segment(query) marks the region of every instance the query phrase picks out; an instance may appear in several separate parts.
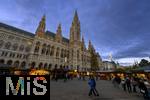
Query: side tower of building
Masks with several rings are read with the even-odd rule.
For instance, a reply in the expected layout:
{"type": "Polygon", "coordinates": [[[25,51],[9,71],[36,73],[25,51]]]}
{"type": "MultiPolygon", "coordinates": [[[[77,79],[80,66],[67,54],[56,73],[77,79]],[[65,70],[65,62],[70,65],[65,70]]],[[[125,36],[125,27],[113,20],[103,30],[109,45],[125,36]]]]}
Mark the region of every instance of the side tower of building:
{"type": "Polygon", "coordinates": [[[75,11],[72,23],[70,30],[70,36],[69,43],[70,57],[69,61],[70,59],[70,64],[73,64],[71,66],[75,69],[79,70],[82,65],[81,58],[80,46],[81,42],[81,37],[80,22],[78,16],[78,15],[77,11],[75,11]]]}

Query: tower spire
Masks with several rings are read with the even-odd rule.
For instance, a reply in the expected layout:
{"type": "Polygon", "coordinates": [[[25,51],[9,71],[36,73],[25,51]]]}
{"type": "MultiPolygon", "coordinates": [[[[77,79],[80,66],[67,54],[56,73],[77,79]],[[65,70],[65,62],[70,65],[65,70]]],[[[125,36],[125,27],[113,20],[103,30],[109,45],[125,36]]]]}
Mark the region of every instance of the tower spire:
{"type": "Polygon", "coordinates": [[[62,35],[61,24],[59,23],[56,34],[56,40],[57,42],[61,42],[62,40],[62,35]]]}
{"type": "Polygon", "coordinates": [[[81,42],[80,38],[81,40],[80,36],[81,38],[80,34],[81,36],[80,31],[80,22],[78,16],[77,9],[74,14],[74,19],[73,17],[72,25],[70,29],[70,41],[74,42],[75,43],[79,42],[80,40],[81,42]]]}
{"type": "Polygon", "coordinates": [[[89,39],[88,50],[91,50],[92,48],[92,44],[90,40],[89,39]]]}
{"type": "Polygon", "coordinates": [[[79,22],[79,20],[77,10],[75,10],[73,21],[74,23],[79,22]]]}
{"type": "Polygon", "coordinates": [[[46,18],[45,14],[44,14],[40,22],[39,23],[38,27],[36,31],[36,35],[39,37],[43,37],[43,36],[45,32],[46,22],[45,24],[46,18]]]}
{"type": "Polygon", "coordinates": [[[86,49],[84,39],[83,35],[82,35],[81,48],[83,50],[85,50],[86,49]]]}

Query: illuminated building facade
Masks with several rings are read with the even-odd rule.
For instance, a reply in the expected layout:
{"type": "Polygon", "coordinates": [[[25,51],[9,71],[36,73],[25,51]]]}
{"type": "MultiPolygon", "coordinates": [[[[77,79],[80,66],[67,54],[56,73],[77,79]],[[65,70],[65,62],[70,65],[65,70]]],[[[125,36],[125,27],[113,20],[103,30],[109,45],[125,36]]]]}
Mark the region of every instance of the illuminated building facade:
{"type": "MultiPolygon", "coordinates": [[[[45,15],[44,15],[39,23],[39,24],[35,33],[31,33],[14,27],[3,23],[0,23],[0,63],[2,63],[10,65],[14,67],[26,68],[30,67],[37,68],[46,68],[50,69],[55,67],[56,65],[59,69],[60,66],[67,66],[71,69],[87,70],[87,69],[91,67],[90,63],[90,54],[89,50],[92,46],[91,42],[89,40],[89,44],[88,49],[87,49],[84,42],[84,38],[83,36],[81,40],[80,23],[77,12],[75,12],[75,13],[70,30],[70,38],[68,39],[62,36],[62,33],[61,24],[59,24],[56,33],[50,32],[51,31],[46,31],[46,19],[45,15]]],[[[99,63],[103,63],[102,62],[101,58],[98,53],[98,59],[99,63]]]]}

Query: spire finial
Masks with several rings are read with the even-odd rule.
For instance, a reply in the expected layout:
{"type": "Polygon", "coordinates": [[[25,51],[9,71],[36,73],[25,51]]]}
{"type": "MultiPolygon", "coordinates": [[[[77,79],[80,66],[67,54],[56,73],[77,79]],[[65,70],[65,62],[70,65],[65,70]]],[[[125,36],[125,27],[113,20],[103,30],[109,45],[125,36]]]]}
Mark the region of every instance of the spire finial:
{"type": "Polygon", "coordinates": [[[78,16],[77,9],[75,11],[75,16],[78,16]]]}
{"type": "Polygon", "coordinates": [[[78,13],[76,9],[74,15],[74,20],[75,22],[80,20],[78,18],[78,13]]]}
{"type": "Polygon", "coordinates": [[[58,28],[61,28],[61,23],[59,23],[58,26],[58,28]]]}
{"type": "Polygon", "coordinates": [[[80,27],[80,23],[77,12],[76,10],[74,16],[70,30],[70,40],[73,42],[77,43],[81,42],[81,37],[80,34],[81,36],[80,31],[81,33],[80,27]]]}
{"type": "Polygon", "coordinates": [[[55,34],[61,34],[61,23],[58,24],[57,33],[55,34]]]}
{"type": "Polygon", "coordinates": [[[46,14],[43,14],[43,15],[42,19],[45,20],[46,18],[46,14]]]}
{"type": "Polygon", "coordinates": [[[36,35],[40,37],[42,37],[43,36],[45,32],[46,22],[46,18],[45,13],[42,17],[42,18],[36,31],[36,35]]]}

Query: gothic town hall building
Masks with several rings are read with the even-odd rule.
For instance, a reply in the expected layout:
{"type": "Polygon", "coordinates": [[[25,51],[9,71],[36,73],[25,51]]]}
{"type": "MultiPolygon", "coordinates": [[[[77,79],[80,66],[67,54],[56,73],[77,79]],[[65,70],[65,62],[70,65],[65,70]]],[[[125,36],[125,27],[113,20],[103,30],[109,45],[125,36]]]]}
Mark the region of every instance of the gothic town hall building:
{"type": "MultiPolygon", "coordinates": [[[[48,31],[45,30],[46,24],[45,25],[46,21],[45,15],[44,15],[39,23],[39,24],[35,33],[35,34],[17,28],[3,23],[0,23],[0,63],[9,65],[13,67],[28,68],[46,68],[50,69],[55,67],[56,65],[59,69],[60,66],[68,66],[70,69],[87,70],[92,67],[91,66],[89,49],[94,47],[93,46],[89,40],[89,44],[87,49],[84,42],[84,38],[83,36],[81,40],[80,26],[80,22],[78,17],[77,10],[74,15],[74,16],[70,30],[70,38],[68,39],[62,36],[61,24],[59,24],[57,29],[55,33],[48,31]]],[[[102,62],[100,55],[97,52],[99,64],[100,63],[102,62]]]]}

